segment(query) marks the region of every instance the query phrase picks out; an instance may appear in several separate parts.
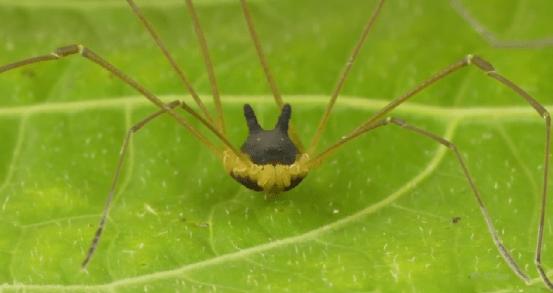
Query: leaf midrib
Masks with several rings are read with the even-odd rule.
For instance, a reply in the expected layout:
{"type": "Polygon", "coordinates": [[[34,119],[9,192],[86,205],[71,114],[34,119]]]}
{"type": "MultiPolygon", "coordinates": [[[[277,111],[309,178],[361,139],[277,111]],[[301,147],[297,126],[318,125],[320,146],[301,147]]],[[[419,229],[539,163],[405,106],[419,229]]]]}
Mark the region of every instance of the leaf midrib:
{"type": "MultiPolygon", "coordinates": [[[[536,117],[536,112],[532,107],[528,106],[464,107],[450,107],[426,105],[414,102],[406,102],[393,111],[395,112],[409,114],[425,117],[448,120],[469,119],[487,120],[492,118],[504,121],[516,120],[532,116],[536,117]]],[[[134,107],[152,104],[144,98],[138,95],[126,96],[71,102],[51,102],[42,104],[25,106],[5,107],[0,107],[0,117],[15,117],[33,114],[66,113],[102,109],[124,109],[129,106],[134,107]]],[[[376,111],[384,107],[389,101],[381,99],[352,96],[341,96],[336,104],[337,108],[343,106],[372,111],[376,111]]],[[[233,96],[222,96],[223,103],[232,105],[248,103],[263,104],[275,104],[271,96],[263,95],[245,96],[247,95],[233,96]]],[[[293,105],[310,105],[325,106],[329,97],[321,95],[291,95],[284,98],[293,105]]],[[[180,98],[190,104],[194,102],[189,98],[182,95],[163,95],[158,98],[168,102],[180,98]]],[[[553,105],[543,105],[548,111],[553,111],[553,105]]],[[[213,102],[209,99],[204,99],[207,105],[213,102]]]]}

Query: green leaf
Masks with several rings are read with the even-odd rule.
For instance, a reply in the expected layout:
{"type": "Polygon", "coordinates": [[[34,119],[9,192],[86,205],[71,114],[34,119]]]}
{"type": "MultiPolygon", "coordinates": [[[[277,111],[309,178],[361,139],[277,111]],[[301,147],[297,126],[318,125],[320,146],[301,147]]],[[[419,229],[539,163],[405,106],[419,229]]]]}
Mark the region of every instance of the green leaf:
{"type": "MultiPolygon", "coordinates": [[[[134,137],[103,239],[86,273],[79,268],[97,226],[126,130],[157,108],[119,80],[83,58],[73,57],[0,74],[0,292],[136,292],[194,291],[385,292],[536,292],[545,290],[533,264],[543,166],[544,122],[523,99],[473,67],[461,70],[399,107],[392,115],[453,141],[462,153],[507,247],[533,280],[528,287],[512,273],[495,248],[470,188],[453,154],[432,141],[394,127],[378,129],[343,147],[294,189],[270,200],[241,186],[225,173],[219,160],[170,117],[157,118],[134,137]]],[[[394,97],[403,94],[430,75],[472,53],[482,56],[548,108],[553,102],[552,1],[487,1],[483,3],[463,1],[387,1],[377,22],[350,75],[321,142],[321,150],[346,134],[394,97]]],[[[293,120],[306,144],[311,139],[337,78],[376,1],[251,0],[252,14],[274,75],[285,99],[293,105],[293,120]]],[[[184,88],[124,1],[26,0],[0,2],[0,64],[50,52],[60,46],[79,42],[89,47],[167,101],[186,97],[184,88]]],[[[237,0],[196,0],[197,9],[209,43],[223,99],[229,138],[238,147],[247,133],[240,106],[251,102],[266,127],[272,125],[278,115],[251,43],[237,0]]],[[[211,109],[210,87],[184,1],[137,1],[211,109]]],[[[553,265],[551,214],[546,219],[543,261],[548,266],[553,265]]]]}

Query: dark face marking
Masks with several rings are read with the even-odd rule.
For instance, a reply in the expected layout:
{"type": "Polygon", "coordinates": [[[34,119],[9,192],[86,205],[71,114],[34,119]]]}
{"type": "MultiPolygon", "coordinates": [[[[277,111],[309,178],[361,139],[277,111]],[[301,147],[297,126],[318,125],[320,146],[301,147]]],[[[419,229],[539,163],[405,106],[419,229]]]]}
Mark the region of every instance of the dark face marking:
{"type": "MultiPolygon", "coordinates": [[[[291,165],[296,162],[299,153],[297,148],[288,135],[288,128],[291,115],[291,105],[285,104],[282,108],[281,114],[275,126],[272,130],[266,130],[262,129],[258,122],[254,112],[250,105],[244,104],[244,114],[249,132],[248,136],[245,142],[241,147],[241,151],[249,156],[250,160],[255,164],[260,165],[291,165]]],[[[233,178],[244,186],[255,191],[265,191],[256,182],[247,177],[241,177],[230,174],[233,178]]],[[[305,176],[301,177],[297,177],[292,179],[289,186],[284,187],[283,191],[287,191],[295,187],[303,180],[305,176]]]]}
{"type": "Polygon", "coordinates": [[[298,149],[291,140],[288,135],[288,127],[291,116],[291,105],[285,104],[282,109],[281,114],[273,130],[266,130],[262,129],[258,122],[252,107],[248,104],[244,104],[244,114],[248,126],[249,132],[248,136],[245,142],[241,147],[241,151],[248,155],[253,163],[260,165],[270,164],[274,165],[279,164],[286,165],[290,165],[294,163],[298,154],[298,149]]]}

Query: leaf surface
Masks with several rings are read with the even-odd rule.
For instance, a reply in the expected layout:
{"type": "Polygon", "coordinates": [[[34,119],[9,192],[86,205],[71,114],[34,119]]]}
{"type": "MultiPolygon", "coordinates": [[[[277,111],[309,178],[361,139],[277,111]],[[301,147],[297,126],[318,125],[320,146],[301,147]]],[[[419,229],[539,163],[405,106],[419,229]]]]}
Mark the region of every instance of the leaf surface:
{"type": "MultiPolygon", "coordinates": [[[[381,128],[345,146],[293,190],[271,200],[238,185],[224,171],[219,161],[170,117],[157,118],[134,137],[105,233],[87,273],[79,267],[97,225],[126,130],[156,108],[119,80],[82,58],[72,57],[59,61],[34,65],[0,75],[0,292],[163,292],[168,291],[259,292],[263,291],[320,292],[538,292],[546,290],[534,270],[533,261],[543,166],[544,122],[525,101],[474,68],[466,68],[420,94],[391,114],[455,142],[468,164],[504,242],[534,281],[528,287],[511,272],[496,250],[455,156],[437,144],[396,127],[381,128]]],[[[479,3],[438,1],[388,1],[351,73],[322,140],[320,150],[334,142],[391,100],[437,71],[471,53],[479,54],[546,106],[553,105],[553,55],[551,1],[508,1],[479,3]],[[533,45],[520,48],[498,48],[510,42],[533,45]]],[[[340,71],[376,1],[252,0],[252,13],[275,78],[286,100],[293,105],[293,120],[306,144],[311,138],[340,71]]],[[[16,2],[1,0],[0,5],[0,65],[50,51],[65,44],[83,43],[166,100],[189,99],[178,79],[124,1],[22,0],[16,2]]],[[[277,114],[236,0],[197,0],[197,9],[209,43],[224,103],[229,139],[239,147],[247,133],[241,110],[244,102],[251,102],[265,128],[273,125],[277,114]]],[[[210,108],[208,80],[184,1],[138,1],[210,108]]],[[[551,222],[547,216],[544,263],[553,265],[551,222]]]]}

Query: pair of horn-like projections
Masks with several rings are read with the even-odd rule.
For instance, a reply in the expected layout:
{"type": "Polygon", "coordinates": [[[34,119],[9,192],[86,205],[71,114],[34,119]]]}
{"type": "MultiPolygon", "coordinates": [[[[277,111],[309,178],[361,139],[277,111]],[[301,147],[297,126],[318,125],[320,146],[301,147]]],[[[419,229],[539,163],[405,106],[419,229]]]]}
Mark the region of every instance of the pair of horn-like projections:
{"type": "Polygon", "coordinates": [[[249,156],[253,163],[260,165],[273,164],[290,165],[294,163],[299,152],[298,149],[288,135],[289,122],[291,118],[291,105],[285,104],[282,108],[281,113],[275,126],[272,130],[264,130],[259,124],[255,113],[249,104],[244,104],[244,114],[249,131],[248,137],[240,150],[249,156]]]}

